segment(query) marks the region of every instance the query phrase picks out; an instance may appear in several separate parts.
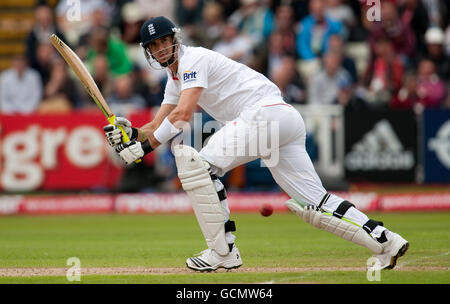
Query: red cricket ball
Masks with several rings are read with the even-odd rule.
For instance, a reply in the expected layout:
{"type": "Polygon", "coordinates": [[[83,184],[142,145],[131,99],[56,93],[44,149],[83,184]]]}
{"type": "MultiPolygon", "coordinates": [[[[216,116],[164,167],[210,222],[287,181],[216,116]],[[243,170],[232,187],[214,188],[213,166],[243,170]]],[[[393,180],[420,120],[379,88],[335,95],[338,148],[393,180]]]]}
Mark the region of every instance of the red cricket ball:
{"type": "Polygon", "coordinates": [[[263,204],[262,204],[259,210],[261,214],[261,215],[266,217],[271,215],[273,212],[273,208],[271,204],[265,203],[263,204]]]}

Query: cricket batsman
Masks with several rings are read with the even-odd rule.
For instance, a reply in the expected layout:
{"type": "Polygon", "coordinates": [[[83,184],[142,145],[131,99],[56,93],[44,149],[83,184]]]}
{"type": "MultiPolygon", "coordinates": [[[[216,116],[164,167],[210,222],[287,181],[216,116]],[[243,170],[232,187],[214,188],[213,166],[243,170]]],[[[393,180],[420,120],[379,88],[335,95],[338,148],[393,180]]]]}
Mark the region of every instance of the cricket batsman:
{"type": "Polygon", "coordinates": [[[199,271],[213,271],[219,268],[232,269],[242,266],[242,260],[232,232],[236,230],[235,222],[231,220],[225,188],[218,178],[237,166],[261,158],[267,165],[275,181],[291,198],[285,203],[289,209],[314,227],[325,230],[349,241],[368,248],[378,260],[382,269],[391,269],[395,267],[397,259],[407,251],[409,243],[398,234],[387,229],[382,222],[370,219],[350,202],[326,192],[305,149],[305,124],[299,112],[283,101],[279,88],[263,75],[216,52],[200,47],[189,47],[181,44],[180,30],[167,18],[161,16],[150,19],[144,23],[140,31],[141,45],[151,67],[166,69],[168,76],[163,101],[153,120],[139,128],[134,128],[126,118],[117,117],[116,123],[125,129],[130,139],[127,143],[123,143],[121,131],[115,126],[109,125],[104,127],[107,140],[127,165],[131,164],[181,133],[182,124],[188,123],[197,105],[225,125],[213,135],[200,152],[186,145],[175,145],[173,149],[178,173],[183,188],[187,193],[208,247],[196,256],[187,259],[186,267],[199,271]],[[255,153],[229,153],[241,149],[248,151],[260,134],[273,129],[278,132],[269,132],[270,144],[275,136],[276,140],[266,151],[259,150],[255,153]],[[276,163],[272,162],[272,155],[277,155],[276,163]]]}

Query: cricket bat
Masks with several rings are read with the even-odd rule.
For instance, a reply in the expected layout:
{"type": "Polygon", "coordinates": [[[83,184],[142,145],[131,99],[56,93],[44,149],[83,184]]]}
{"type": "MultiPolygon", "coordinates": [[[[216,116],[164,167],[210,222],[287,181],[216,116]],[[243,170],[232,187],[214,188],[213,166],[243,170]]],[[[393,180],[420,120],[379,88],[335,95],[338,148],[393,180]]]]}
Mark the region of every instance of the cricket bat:
{"type": "MultiPolygon", "coordinates": [[[[68,46],[56,35],[52,34],[50,38],[52,44],[57,50],[67,63],[73,70],[85,88],[88,93],[100,109],[107,119],[111,125],[115,125],[115,120],[116,116],[112,112],[97,86],[94,80],[80,59],[72,49],[68,46]]],[[[123,137],[123,142],[129,142],[130,140],[127,135],[125,131],[122,126],[116,126],[121,130],[123,137]]],[[[140,158],[136,163],[141,162],[140,158]]]]}

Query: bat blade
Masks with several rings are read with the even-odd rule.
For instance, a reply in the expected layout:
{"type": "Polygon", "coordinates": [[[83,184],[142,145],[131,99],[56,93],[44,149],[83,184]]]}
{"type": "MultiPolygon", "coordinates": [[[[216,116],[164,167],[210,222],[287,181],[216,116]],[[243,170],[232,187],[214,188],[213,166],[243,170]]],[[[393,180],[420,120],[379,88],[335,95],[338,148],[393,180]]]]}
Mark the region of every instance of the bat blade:
{"type": "MultiPolygon", "coordinates": [[[[52,44],[72,69],[75,73],[89,94],[105,116],[112,125],[115,125],[115,115],[113,114],[106,101],[103,97],[94,80],[89,72],[86,68],[81,60],[76,53],[59,38],[56,34],[51,34],[50,40],[52,44]]],[[[121,130],[123,137],[123,142],[131,141],[130,140],[122,126],[116,126],[121,130]]],[[[135,162],[139,162],[142,160],[138,160],[135,162]]]]}
{"type": "Polygon", "coordinates": [[[75,73],[85,88],[88,93],[103,113],[107,118],[114,116],[92,77],[80,59],[72,49],[68,46],[56,35],[52,34],[50,38],[51,43],[57,50],[72,69],[75,73]]]}

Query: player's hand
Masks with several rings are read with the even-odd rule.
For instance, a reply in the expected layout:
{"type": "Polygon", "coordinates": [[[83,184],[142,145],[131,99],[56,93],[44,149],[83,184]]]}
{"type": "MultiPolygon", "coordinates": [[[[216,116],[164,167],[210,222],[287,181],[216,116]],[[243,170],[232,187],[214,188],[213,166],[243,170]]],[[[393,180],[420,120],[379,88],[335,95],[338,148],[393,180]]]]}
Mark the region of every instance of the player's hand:
{"type": "Polygon", "coordinates": [[[136,128],[132,128],[130,121],[123,117],[116,117],[115,121],[115,125],[108,125],[103,128],[105,133],[106,138],[108,142],[112,147],[116,147],[118,145],[123,143],[123,135],[121,131],[118,126],[122,127],[127,135],[131,141],[136,140],[138,136],[138,132],[136,128]]]}
{"type": "Polygon", "coordinates": [[[121,158],[126,164],[130,164],[141,158],[145,155],[145,153],[142,147],[141,142],[133,140],[126,143],[123,143],[116,146],[115,149],[121,158]]]}

